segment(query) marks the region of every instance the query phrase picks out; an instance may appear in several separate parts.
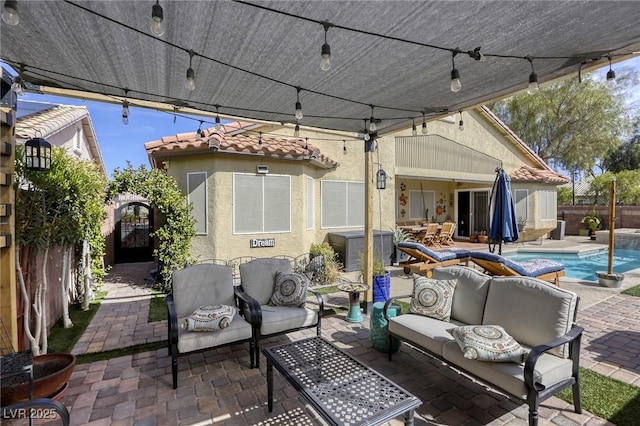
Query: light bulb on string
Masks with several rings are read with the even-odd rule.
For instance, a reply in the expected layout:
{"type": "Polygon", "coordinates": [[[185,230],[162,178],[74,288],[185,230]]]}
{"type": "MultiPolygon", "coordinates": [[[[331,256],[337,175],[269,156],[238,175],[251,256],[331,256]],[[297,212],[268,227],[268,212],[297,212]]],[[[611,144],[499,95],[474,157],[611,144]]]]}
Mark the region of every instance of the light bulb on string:
{"type": "Polygon", "coordinates": [[[190,91],[196,90],[195,89],[195,73],[192,67],[192,59],[195,53],[191,50],[188,51],[190,57],[189,60],[189,67],[186,73],[185,88],[186,89],[190,91]]]}
{"type": "Polygon", "coordinates": [[[176,111],[177,113],[177,108],[174,104],[173,109],[173,123],[175,124],[177,120],[177,116],[176,111]]]}
{"type": "Polygon", "coordinates": [[[11,86],[12,91],[18,96],[22,96],[24,93],[24,80],[22,76],[23,76],[24,68],[24,64],[20,64],[20,67],[18,75],[15,78],[11,86]]]}
{"type": "Polygon", "coordinates": [[[412,136],[417,136],[417,129],[415,124],[415,120],[413,118],[412,121],[412,136]]]}
{"type": "Polygon", "coordinates": [[[196,132],[197,139],[202,137],[204,132],[203,131],[201,128],[203,121],[201,120],[199,120],[199,126],[196,132]]]}
{"type": "Polygon", "coordinates": [[[343,140],[343,153],[346,154],[347,152],[346,142],[347,141],[343,140]]]}
{"type": "Polygon", "coordinates": [[[526,59],[530,62],[531,66],[531,73],[529,76],[529,83],[528,87],[527,92],[532,95],[538,92],[539,88],[537,75],[534,70],[533,61],[531,57],[527,57],[526,59]]]}
{"type": "Polygon", "coordinates": [[[612,68],[611,56],[608,56],[609,63],[610,67],[608,73],[607,71],[606,78],[607,84],[611,87],[615,86],[616,82],[616,76],[615,72],[612,68]]]}
{"type": "Polygon", "coordinates": [[[150,28],[152,33],[157,36],[161,36],[164,34],[163,13],[163,8],[159,5],[159,1],[157,0],[155,5],[152,6],[151,23],[150,28]]]}
{"type": "Polygon", "coordinates": [[[7,24],[12,26],[16,26],[19,22],[20,18],[18,13],[17,2],[16,0],[5,0],[3,10],[1,16],[2,20],[7,24]]]}
{"type": "Polygon", "coordinates": [[[462,117],[462,111],[460,111],[459,114],[460,114],[459,127],[458,127],[460,131],[463,131],[464,129],[464,123],[462,117]]]}
{"type": "Polygon", "coordinates": [[[452,51],[452,62],[451,81],[450,88],[453,93],[461,91],[462,85],[460,80],[460,76],[459,72],[455,66],[455,56],[456,56],[458,52],[457,48],[456,50],[452,51]]]}
{"type": "Polygon", "coordinates": [[[299,97],[300,93],[302,89],[299,87],[296,88],[297,92],[297,100],[295,106],[295,113],[294,115],[297,120],[301,120],[304,117],[301,104],[299,97]]]}
{"type": "Polygon", "coordinates": [[[296,124],[294,130],[294,137],[296,137],[296,138],[300,136],[300,129],[299,124],[296,120],[296,124]]]}
{"type": "Polygon", "coordinates": [[[221,123],[219,115],[219,105],[215,105],[216,109],[215,125],[215,129],[218,131],[220,131],[222,126],[221,127],[221,123]]]}
{"type": "Polygon", "coordinates": [[[258,145],[261,146],[262,146],[262,132],[259,132],[259,136],[258,145]]]}
{"type": "Polygon", "coordinates": [[[127,100],[128,89],[125,89],[125,97],[122,104],[122,124],[124,125],[128,125],[129,123],[129,104],[127,100]]]}
{"type": "Polygon", "coordinates": [[[330,46],[327,42],[327,34],[328,30],[332,25],[328,21],[323,23],[324,31],[324,43],[321,48],[321,64],[320,66],[323,71],[329,70],[331,66],[330,60],[331,52],[330,46]]]}
{"type": "Polygon", "coordinates": [[[370,105],[371,109],[371,114],[369,127],[369,131],[372,132],[376,132],[377,130],[376,121],[373,114],[374,110],[374,105],[370,105]]]}
{"type": "Polygon", "coordinates": [[[426,135],[428,133],[426,120],[425,115],[423,112],[422,130],[421,130],[423,135],[426,135]]]}
{"type": "Polygon", "coordinates": [[[364,124],[363,137],[364,141],[368,141],[370,140],[370,136],[368,131],[367,122],[369,120],[365,119],[364,120],[364,124]]]}

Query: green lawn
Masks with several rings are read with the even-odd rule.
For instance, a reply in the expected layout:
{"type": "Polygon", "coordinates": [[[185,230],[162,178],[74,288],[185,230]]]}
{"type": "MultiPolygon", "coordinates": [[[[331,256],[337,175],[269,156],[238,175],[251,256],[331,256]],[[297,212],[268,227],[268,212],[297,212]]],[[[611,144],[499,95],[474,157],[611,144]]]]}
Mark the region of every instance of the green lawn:
{"type": "Polygon", "coordinates": [[[153,291],[152,296],[150,300],[150,305],[148,317],[148,322],[153,322],[165,320],[167,319],[167,306],[165,298],[167,298],[165,294],[157,291],[153,291]]]}
{"type": "Polygon", "coordinates": [[[631,295],[631,296],[640,297],[640,285],[638,285],[633,287],[632,287],[623,291],[622,290],[622,294],[631,295]]]}

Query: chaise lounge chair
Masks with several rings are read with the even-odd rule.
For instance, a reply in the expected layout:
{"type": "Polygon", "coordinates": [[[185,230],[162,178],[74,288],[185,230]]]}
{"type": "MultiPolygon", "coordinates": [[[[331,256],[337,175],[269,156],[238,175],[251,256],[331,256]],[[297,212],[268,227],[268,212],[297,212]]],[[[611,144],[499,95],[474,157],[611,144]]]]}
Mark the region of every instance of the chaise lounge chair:
{"type": "Polygon", "coordinates": [[[414,272],[420,274],[425,273],[426,277],[431,277],[433,268],[440,266],[446,266],[457,265],[463,263],[468,266],[469,255],[469,251],[464,249],[451,248],[435,251],[428,248],[423,244],[415,242],[399,242],[397,248],[410,256],[407,261],[399,262],[399,266],[402,266],[405,273],[414,272]]]}
{"type": "Polygon", "coordinates": [[[555,261],[544,259],[538,259],[520,262],[514,261],[500,255],[494,253],[473,251],[469,253],[471,261],[485,270],[485,272],[491,275],[506,276],[521,276],[532,277],[552,282],[559,287],[559,278],[565,276],[565,268],[563,264],[555,261]]]}

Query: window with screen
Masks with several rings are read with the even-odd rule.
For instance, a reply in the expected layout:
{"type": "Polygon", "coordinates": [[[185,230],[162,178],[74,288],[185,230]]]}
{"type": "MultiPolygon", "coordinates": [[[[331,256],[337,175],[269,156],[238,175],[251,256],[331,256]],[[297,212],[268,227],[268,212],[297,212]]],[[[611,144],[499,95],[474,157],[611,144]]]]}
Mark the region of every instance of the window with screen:
{"type": "Polygon", "coordinates": [[[193,207],[192,212],[195,222],[196,234],[201,235],[207,235],[207,172],[195,172],[187,174],[187,187],[188,201],[193,207]]]}
{"type": "Polygon", "coordinates": [[[350,227],[360,227],[364,226],[365,203],[364,204],[365,190],[364,182],[336,181],[321,181],[321,228],[327,228],[350,227]]]}
{"type": "Polygon", "coordinates": [[[234,234],[291,232],[291,176],[242,174],[233,174],[233,200],[234,234]]]}

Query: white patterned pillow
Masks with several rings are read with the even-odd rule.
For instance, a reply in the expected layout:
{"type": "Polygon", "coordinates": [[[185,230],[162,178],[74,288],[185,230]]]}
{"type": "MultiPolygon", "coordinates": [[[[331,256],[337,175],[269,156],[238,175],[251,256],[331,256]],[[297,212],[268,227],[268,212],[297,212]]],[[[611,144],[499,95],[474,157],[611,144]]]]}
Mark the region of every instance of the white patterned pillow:
{"type": "Polygon", "coordinates": [[[457,284],[457,280],[436,280],[427,278],[423,276],[414,276],[414,282],[413,293],[411,299],[409,310],[413,313],[430,317],[447,322],[450,320],[454,290],[457,284]]]}
{"type": "Polygon", "coordinates": [[[527,351],[499,325],[468,325],[454,328],[447,330],[454,338],[463,352],[465,358],[470,359],[475,359],[483,361],[504,362],[512,362],[521,363],[525,361],[527,351]]]}
{"type": "Polygon", "coordinates": [[[228,305],[215,305],[213,306],[202,306],[197,309],[181,323],[181,328],[182,328],[188,331],[214,331],[223,329],[228,327],[236,314],[236,308],[228,305]]]}
{"type": "Polygon", "coordinates": [[[295,273],[285,273],[277,272],[275,279],[276,281],[274,291],[269,303],[270,305],[279,306],[285,306],[302,307],[305,305],[307,289],[309,282],[308,278],[304,275],[295,273]]]}

